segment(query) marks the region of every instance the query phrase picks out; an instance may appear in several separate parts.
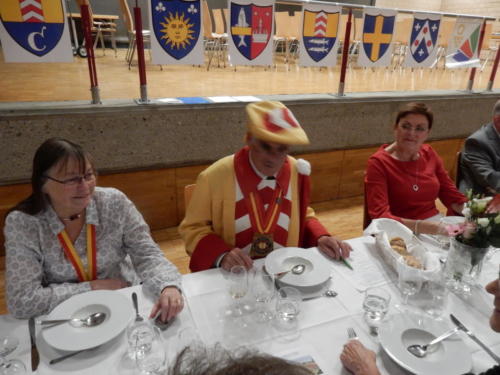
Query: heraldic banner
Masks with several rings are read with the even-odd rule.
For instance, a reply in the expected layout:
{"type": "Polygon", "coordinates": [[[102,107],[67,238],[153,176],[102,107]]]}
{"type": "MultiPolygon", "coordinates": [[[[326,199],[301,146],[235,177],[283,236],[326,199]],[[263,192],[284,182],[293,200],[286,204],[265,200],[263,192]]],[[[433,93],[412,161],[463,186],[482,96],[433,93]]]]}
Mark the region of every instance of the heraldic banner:
{"type": "Polygon", "coordinates": [[[478,53],[479,47],[480,32],[483,19],[477,18],[467,18],[459,17],[456,21],[448,46],[446,54],[446,68],[452,68],[475,67],[480,67],[480,62],[478,53]]]}
{"type": "Polygon", "coordinates": [[[362,33],[362,39],[357,62],[359,66],[366,67],[383,67],[390,64],[392,55],[392,44],[394,36],[395,23],[397,12],[396,10],[386,9],[369,8],[365,9],[362,33]]]}
{"type": "Polygon", "coordinates": [[[5,62],[73,62],[73,56],[68,24],[65,9],[64,0],[0,0],[0,38],[3,49],[5,62]]]}
{"type": "Polygon", "coordinates": [[[204,64],[204,55],[202,21],[202,11],[201,0],[149,0],[149,21],[151,29],[151,51],[153,64],[178,65],[184,64],[191,65],[200,65],[204,64]]]}
{"type": "Polygon", "coordinates": [[[274,34],[273,20],[274,8],[274,0],[238,0],[234,1],[228,0],[229,15],[228,30],[228,47],[231,65],[264,65],[268,66],[272,65],[272,53],[273,45],[272,38],[274,34]]]}
{"type": "Polygon", "coordinates": [[[409,41],[409,51],[406,55],[404,66],[409,67],[430,67],[436,60],[438,47],[437,44],[441,20],[441,14],[415,13],[409,41]]]}
{"type": "Polygon", "coordinates": [[[338,30],[341,8],[337,6],[310,4],[304,4],[303,8],[302,37],[302,43],[300,43],[300,57],[299,62],[301,66],[335,66],[337,61],[338,39],[338,30]]]}

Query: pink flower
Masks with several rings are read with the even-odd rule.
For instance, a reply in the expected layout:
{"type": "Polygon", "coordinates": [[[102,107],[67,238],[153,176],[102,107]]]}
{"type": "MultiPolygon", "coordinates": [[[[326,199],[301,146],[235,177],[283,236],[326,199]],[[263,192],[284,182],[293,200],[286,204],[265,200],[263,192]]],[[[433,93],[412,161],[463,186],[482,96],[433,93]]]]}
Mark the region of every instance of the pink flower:
{"type": "Polygon", "coordinates": [[[466,222],[464,226],[463,237],[466,239],[471,239],[475,233],[476,231],[476,224],[473,222],[466,222]]]}
{"type": "Polygon", "coordinates": [[[465,223],[462,223],[458,224],[450,224],[445,226],[446,229],[448,233],[448,236],[455,236],[460,234],[464,232],[465,223]]]}

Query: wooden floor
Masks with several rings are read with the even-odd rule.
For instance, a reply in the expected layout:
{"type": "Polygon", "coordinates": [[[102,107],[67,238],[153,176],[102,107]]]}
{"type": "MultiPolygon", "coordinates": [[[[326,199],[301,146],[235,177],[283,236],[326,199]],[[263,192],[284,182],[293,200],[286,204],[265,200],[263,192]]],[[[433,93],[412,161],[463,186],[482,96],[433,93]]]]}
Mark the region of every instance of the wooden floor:
{"type": "MultiPolygon", "coordinates": [[[[205,66],[164,66],[162,71],[159,66],[147,64],[148,90],[149,98],[204,96],[336,93],[338,89],[340,67],[328,68],[309,68],[299,67],[295,62],[288,65],[283,63],[283,57],[278,56],[274,68],[250,67],[225,68],[214,66],[208,72],[205,66]]],[[[0,102],[89,100],[90,100],[87,60],[75,57],[73,63],[6,64],[0,56],[0,102]]],[[[469,76],[469,69],[391,69],[381,68],[373,69],[353,68],[353,63],[347,72],[345,92],[407,91],[420,90],[465,90],[469,76]]],[[[137,66],[133,66],[130,71],[124,60],[125,50],[119,48],[117,58],[109,48],[104,57],[99,49],[96,60],[101,99],[130,99],[139,97],[139,80],[137,66]]],[[[488,64],[484,71],[477,74],[473,90],[483,91],[487,85],[492,65],[488,64]]],[[[500,88],[500,79],[496,79],[495,88],[500,88]]]]}

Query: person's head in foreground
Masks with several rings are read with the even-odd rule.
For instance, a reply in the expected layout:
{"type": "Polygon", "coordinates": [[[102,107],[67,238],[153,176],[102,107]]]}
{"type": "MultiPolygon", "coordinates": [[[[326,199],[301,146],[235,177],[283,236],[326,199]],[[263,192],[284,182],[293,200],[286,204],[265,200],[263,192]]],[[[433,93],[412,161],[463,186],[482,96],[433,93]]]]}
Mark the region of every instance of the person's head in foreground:
{"type": "Polygon", "coordinates": [[[288,154],[291,145],[304,145],[309,144],[308,137],[290,110],[280,102],[265,101],[248,104],[246,108],[248,118],[246,142],[249,148],[252,161],[257,169],[263,174],[269,176],[275,175],[282,167],[288,154]]]}
{"type": "MultiPolygon", "coordinates": [[[[376,356],[374,352],[366,348],[359,340],[355,339],[350,341],[345,345],[340,357],[341,360],[344,366],[355,375],[380,375],[376,364],[376,356]]],[[[494,308],[489,320],[490,326],[495,332],[500,332],[500,276],[499,279],[492,281],[485,286],[486,291],[494,296],[494,308]]]]}
{"type": "Polygon", "coordinates": [[[284,359],[242,348],[231,352],[226,350],[219,346],[211,348],[204,348],[196,345],[187,347],[180,352],[172,366],[168,370],[167,375],[311,375],[312,373],[306,368],[298,364],[286,361],[284,359]]]}
{"type": "Polygon", "coordinates": [[[499,100],[495,103],[493,111],[493,119],[494,127],[495,125],[497,131],[500,132],[500,100],[499,100]]]}

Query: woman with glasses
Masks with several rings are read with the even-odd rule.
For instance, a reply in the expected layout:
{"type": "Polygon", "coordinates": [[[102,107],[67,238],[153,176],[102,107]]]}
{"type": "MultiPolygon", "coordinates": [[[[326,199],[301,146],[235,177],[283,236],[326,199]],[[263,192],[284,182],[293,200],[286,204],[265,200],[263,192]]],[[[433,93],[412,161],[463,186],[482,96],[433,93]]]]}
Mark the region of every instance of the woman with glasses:
{"type": "Polygon", "coordinates": [[[452,215],[458,214],[462,211],[463,203],[467,201],[466,197],[458,191],[445,169],[442,160],[430,145],[424,144],[428,137],[433,123],[433,113],[424,103],[409,103],[398,112],[394,126],[395,141],[391,145],[386,144],[382,145],[377,152],[369,158],[365,179],[365,195],[368,221],[377,218],[388,218],[396,220],[407,226],[417,234],[422,233],[447,235],[446,229],[439,222],[440,217],[439,212],[435,204],[437,197],[448,209],[448,213],[452,215]]]}
{"type": "Polygon", "coordinates": [[[6,274],[6,294],[9,313],[21,319],[48,313],[61,302],[76,294],[92,290],[103,289],[112,290],[143,282],[146,289],[158,298],[150,316],[161,314],[161,320],[165,321],[170,319],[183,309],[183,300],[180,290],[180,275],[176,267],[166,259],[151,237],[148,226],[132,202],[121,192],[115,189],[96,187],[96,174],[90,155],[78,145],[62,138],[50,138],[37,149],[33,162],[32,181],[32,194],[9,211],[5,222],[6,274]]]}

